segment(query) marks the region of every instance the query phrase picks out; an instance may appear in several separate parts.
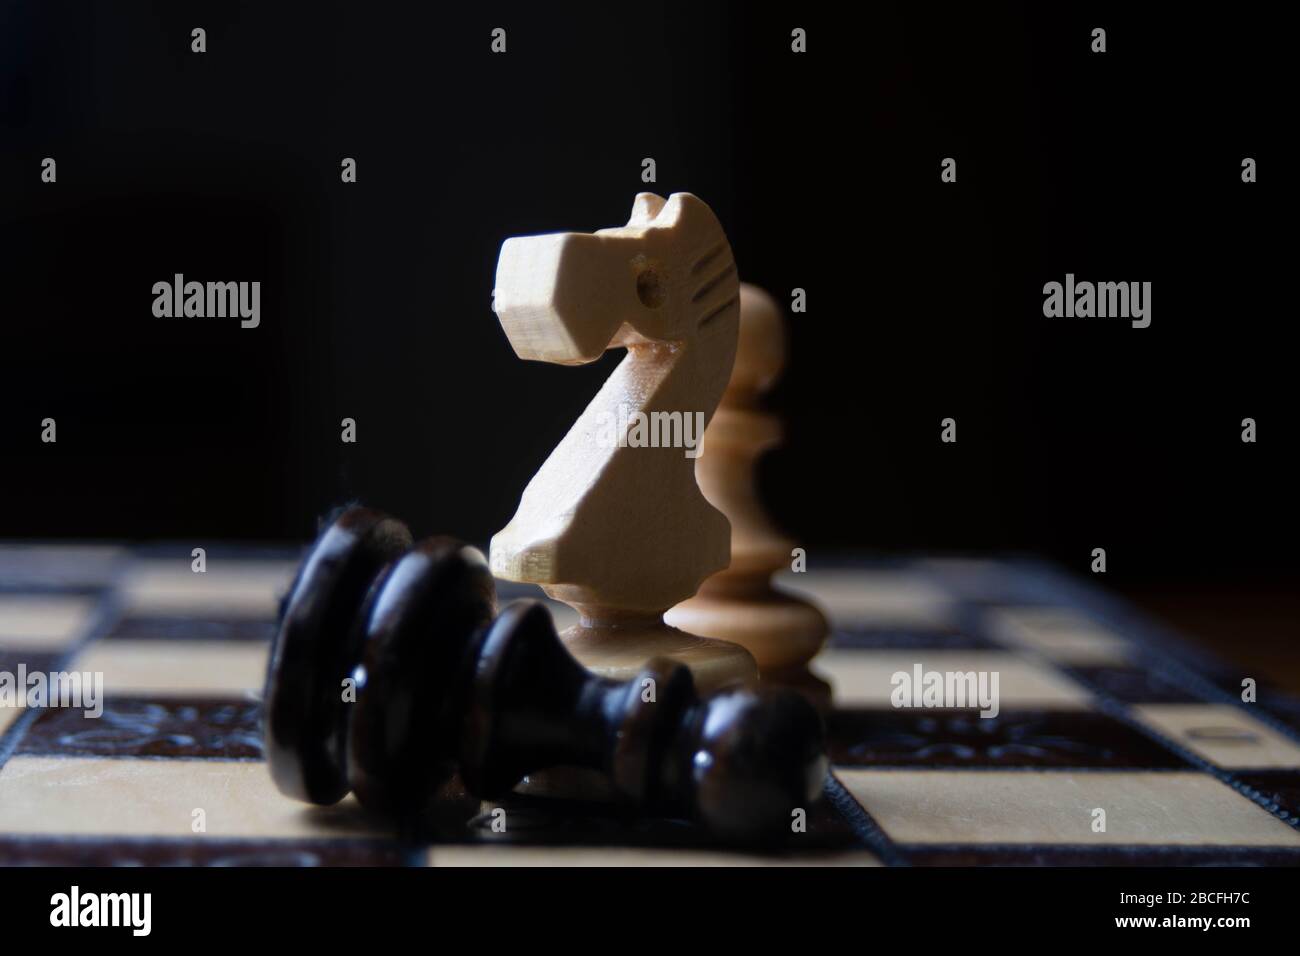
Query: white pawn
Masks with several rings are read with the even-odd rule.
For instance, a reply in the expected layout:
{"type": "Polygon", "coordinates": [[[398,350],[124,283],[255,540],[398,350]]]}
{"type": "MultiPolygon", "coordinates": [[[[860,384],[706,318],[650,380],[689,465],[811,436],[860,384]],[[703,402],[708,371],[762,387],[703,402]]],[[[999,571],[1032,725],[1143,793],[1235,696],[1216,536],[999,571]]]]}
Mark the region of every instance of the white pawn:
{"type": "Polygon", "coordinates": [[[830,628],[822,611],[806,601],[774,589],[770,577],[789,564],[794,544],[774,527],[758,498],[754,469],[759,456],[782,440],[781,421],[761,408],[761,396],[770,389],[785,365],[786,349],[784,322],[779,306],[764,290],[741,282],[739,340],[734,368],[718,408],[705,433],[702,454],[696,464],[696,478],[707,500],[726,515],[731,524],[731,566],[706,579],[696,596],[670,609],[665,621],[688,632],[739,644],[749,650],[758,663],[763,680],[808,687],[820,698],[826,686],[807,671],[807,664],[824,644],[830,628]]]}

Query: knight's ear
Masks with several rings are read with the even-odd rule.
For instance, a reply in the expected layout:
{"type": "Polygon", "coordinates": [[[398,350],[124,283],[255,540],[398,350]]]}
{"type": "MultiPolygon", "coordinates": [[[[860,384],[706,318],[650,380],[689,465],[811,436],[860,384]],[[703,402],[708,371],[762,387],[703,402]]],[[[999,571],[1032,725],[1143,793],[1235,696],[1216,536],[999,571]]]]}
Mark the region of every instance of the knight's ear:
{"type": "Polygon", "coordinates": [[[706,236],[712,235],[715,231],[720,235],[724,235],[721,225],[710,207],[696,196],[689,192],[674,193],[665,201],[660,200],[660,206],[654,219],[650,225],[655,228],[664,229],[682,237],[699,235],[706,236]]]}
{"type": "Polygon", "coordinates": [[[635,198],[628,224],[628,226],[648,226],[657,218],[667,202],[661,196],[648,192],[638,193],[635,198]]]}

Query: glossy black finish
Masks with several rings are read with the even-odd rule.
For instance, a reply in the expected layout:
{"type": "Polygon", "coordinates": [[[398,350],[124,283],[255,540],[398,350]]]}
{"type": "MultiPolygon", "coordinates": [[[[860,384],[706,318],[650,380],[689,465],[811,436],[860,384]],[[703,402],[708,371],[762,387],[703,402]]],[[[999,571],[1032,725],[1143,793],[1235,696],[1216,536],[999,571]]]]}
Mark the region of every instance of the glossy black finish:
{"type": "Polygon", "coordinates": [[[518,601],[506,609],[472,651],[475,677],[467,703],[460,769],[470,789],[488,795],[503,795],[529,772],[559,764],[597,769],[607,774],[620,794],[650,810],[698,819],[719,836],[748,840],[788,830],[794,808],[806,808],[818,799],[827,769],[820,716],[802,696],[792,692],[729,688],[700,700],[688,667],[665,659],[650,661],[638,676],[626,682],[603,679],[586,672],[564,649],[542,604],[518,601]]]}
{"type": "Polygon", "coordinates": [[[377,517],[346,512],[310,554],[285,615],[268,678],[268,749],[276,782],[284,792],[319,803],[333,803],[351,787],[365,807],[407,820],[426,811],[433,794],[457,769],[471,794],[502,797],[529,773],[562,765],[601,771],[625,801],[647,811],[697,819],[723,838],[752,841],[788,832],[793,811],[818,801],[827,769],[820,716],[798,693],[734,688],[700,700],[687,667],[667,660],[650,661],[639,675],[626,683],[597,677],[580,666],[563,647],[542,604],[516,601],[494,619],[494,584],[480,553],[449,538],[428,539],[397,557],[370,544],[377,517]],[[356,703],[338,703],[342,673],[356,680],[356,703]],[[290,705],[286,698],[316,692],[315,704],[290,705]],[[343,568],[370,571],[369,589],[343,568]]]}
{"type": "Polygon", "coordinates": [[[285,605],[271,654],[264,700],[265,753],[275,782],[283,793],[315,803],[335,803],[347,793],[344,739],[347,718],[342,685],[358,658],[362,631],[357,626],[358,612],[377,577],[388,564],[411,546],[411,535],[403,524],[368,508],[348,508],[318,538],[299,572],[285,605]]]}
{"type": "Polygon", "coordinates": [[[460,723],[454,693],[468,641],[490,623],[496,606],[492,578],[479,552],[447,537],[424,540],[392,566],[362,612],[366,633],[360,664],[354,670],[358,693],[348,733],[347,776],[359,799],[369,808],[389,813],[419,811],[432,791],[455,771],[453,743],[460,723]]]}
{"type": "Polygon", "coordinates": [[[820,794],[829,767],[824,748],[821,718],[804,696],[792,691],[761,693],[743,689],[723,690],[699,703],[686,730],[675,740],[667,759],[680,769],[672,779],[690,781],[664,795],[705,822],[718,834],[738,839],[790,829],[794,808],[807,808],[820,794]]]}

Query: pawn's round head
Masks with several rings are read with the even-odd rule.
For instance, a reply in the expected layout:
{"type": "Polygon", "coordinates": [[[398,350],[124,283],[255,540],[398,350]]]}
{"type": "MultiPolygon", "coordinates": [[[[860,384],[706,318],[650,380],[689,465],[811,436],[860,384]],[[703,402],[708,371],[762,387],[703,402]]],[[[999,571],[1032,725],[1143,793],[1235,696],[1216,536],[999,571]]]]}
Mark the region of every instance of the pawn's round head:
{"type": "Polygon", "coordinates": [[[757,405],[760,396],[770,390],[785,366],[787,346],[785,321],[780,306],[767,292],[757,286],[741,282],[740,287],[740,311],[739,334],[736,358],[727,388],[726,404],[745,406],[757,405]]]}
{"type": "Polygon", "coordinates": [[[793,691],[756,691],[740,688],[718,692],[703,702],[691,758],[695,811],[718,836],[744,841],[768,839],[789,831],[796,810],[806,809],[820,797],[828,768],[821,717],[810,703],[793,691]]]}

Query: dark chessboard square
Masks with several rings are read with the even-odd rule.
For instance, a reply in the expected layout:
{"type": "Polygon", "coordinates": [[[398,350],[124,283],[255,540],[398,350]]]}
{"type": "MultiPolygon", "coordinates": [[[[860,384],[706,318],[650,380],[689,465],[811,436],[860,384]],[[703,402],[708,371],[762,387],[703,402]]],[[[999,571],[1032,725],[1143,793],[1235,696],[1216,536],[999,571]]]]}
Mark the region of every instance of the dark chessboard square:
{"type": "Polygon", "coordinates": [[[58,580],[42,581],[21,578],[0,580],[0,595],[27,595],[48,596],[52,595],[71,597],[99,598],[109,592],[109,585],[92,585],[80,583],[66,583],[58,580]]]}
{"type": "Polygon", "coordinates": [[[1126,703],[1198,703],[1202,698],[1181,687],[1168,678],[1144,668],[1121,666],[1082,666],[1067,669],[1067,673],[1088,687],[1126,703]]]}
{"type": "Polygon", "coordinates": [[[827,719],[831,763],[838,766],[953,768],[984,767],[1096,768],[1115,769],[1132,768],[1159,769],[1188,767],[1184,760],[1127,725],[1104,714],[1088,711],[1004,710],[995,717],[982,718],[977,710],[934,709],[926,710],[835,711],[827,719]]]}
{"type": "Polygon", "coordinates": [[[301,839],[265,840],[206,837],[199,839],[169,838],[85,837],[71,838],[0,835],[0,866],[257,866],[280,867],[329,866],[401,866],[408,861],[409,851],[396,842],[358,839],[301,839]]]}
{"type": "Polygon", "coordinates": [[[84,756],[255,759],[262,757],[262,736],[259,724],[259,703],[254,701],[211,699],[143,700],[129,697],[105,700],[100,717],[87,717],[81,709],[61,708],[46,710],[30,727],[19,745],[18,754],[40,756],[84,756]]]}
{"type": "Polygon", "coordinates": [[[999,645],[970,631],[949,629],[918,629],[847,627],[840,626],[833,631],[828,642],[829,647],[842,649],[867,650],[1000,650],[999,645]]]}
{"type": "Polygon", "coordinates": [[[121,549],[109,546],[0,545],[0,592],[49,593],[81,595],[97,594],[112,587],[127,554],[121,549]]]}
{"type": "Polygon", "coordinates": [[[1260,680],[1257,673],[1253,674],[1244,669],[1233,667],[1221,661],[1213,661],[1213,667],[1202,667],[1200,675],[1221,692],[1239,700],[1243,691],[1243,680],[1248,677],[1255,677],[1257,696],[1268,696],[1276,691],[1266,680],[1260,680]]]}
{"type": "Polygon", "coordinates": [[[1267,712],[1300,735],[1300,697],[1292,696],[1264,687],[1257,698],[1257,703],[1267,712]]]}
{"type": "Polygon", "coordinates": [[[260,618],[234,617],[226,619],[212,618],[194,618],[159,616],[127,616],[117,623],[104,639],[176,641],[245,641],[268,642],[273,638],[276,626],[275,621],[260,618]]]}

